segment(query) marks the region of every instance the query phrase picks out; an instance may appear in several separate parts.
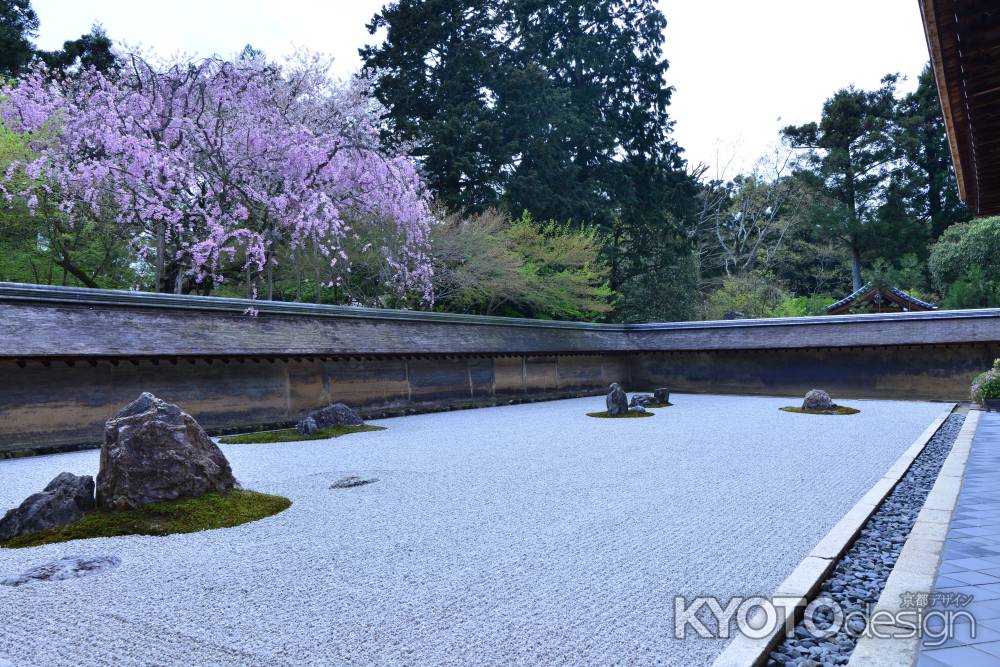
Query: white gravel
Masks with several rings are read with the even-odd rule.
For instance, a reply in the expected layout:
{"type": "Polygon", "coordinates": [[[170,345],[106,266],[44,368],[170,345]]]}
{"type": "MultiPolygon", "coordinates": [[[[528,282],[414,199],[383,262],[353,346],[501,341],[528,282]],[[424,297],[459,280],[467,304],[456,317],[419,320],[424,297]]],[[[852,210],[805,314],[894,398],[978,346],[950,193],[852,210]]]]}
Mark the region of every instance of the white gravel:
{"type": "MultiPolygon", "coordinates": [[[[72,580],[0,587],[0,666],[6,657],[15,667],[75,665],[588,664],[706,665],[723,648],[724,640],[673,639],[673,597],[680,594],[767,595],[945,407],[939,403],[842,401],[863,410],[856,416],[813,416],[779,412],[788,398],[676,395],[673,406],[646,420],[598,420],[583,413],[603,408],[603,398],[591,398],[386,419],[387,431],[352,435],[332,441],[232,446],[224,448],[245,487],[285,495],[295,502],[291,509],[273,518],[233,529],[159,538],[114,538],[0,552],[0,579],[67,555],[115,555],[123,562],[113,572],[72,580]],[[379,478],[377,484],[331,491],[330,484],[348,475],[379,478]]],[[[95,451],[0,462],[0,508],[11,507],[62,471],[96,475],[99,455],[95,451]]]]}

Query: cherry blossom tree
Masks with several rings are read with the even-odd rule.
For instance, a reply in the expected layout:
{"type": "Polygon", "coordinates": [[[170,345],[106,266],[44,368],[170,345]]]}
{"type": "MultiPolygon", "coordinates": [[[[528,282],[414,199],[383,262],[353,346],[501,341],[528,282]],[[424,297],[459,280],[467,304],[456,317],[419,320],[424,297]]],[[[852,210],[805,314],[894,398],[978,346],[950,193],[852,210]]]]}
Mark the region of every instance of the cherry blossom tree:
{"type": "Polygon", "coordinates": [[[268,281],[279,247],[311,249],[340,271],[349,271],[348,245],[367,223],[389,229],[382,253],[389,268],[386,288],[431,302],[428,193],[416,165],[403,150],[387,148],[380,139],[385,110],[371,97],[371,80],[357,77],[343,83],[330,77],[328,60],[304,53],[280,66],[252,56],[231,61],[215,58],[158,66],[137,55],[125,56],[122,70],[108,76],[89,68],[72,77],[54,77],[43,69],[33,70],[0,90],[0,119],[9,130],[27,135],[31,156],[10,165],[0,182],[7,200],[20,199],[34,212],[57,216],[68,227],[85,220],[100,220],[126,229],[138,263],[146,268],[157,291],[203,291],[225,280],[225,268],[239,267],[251,294],[268,281]]]}

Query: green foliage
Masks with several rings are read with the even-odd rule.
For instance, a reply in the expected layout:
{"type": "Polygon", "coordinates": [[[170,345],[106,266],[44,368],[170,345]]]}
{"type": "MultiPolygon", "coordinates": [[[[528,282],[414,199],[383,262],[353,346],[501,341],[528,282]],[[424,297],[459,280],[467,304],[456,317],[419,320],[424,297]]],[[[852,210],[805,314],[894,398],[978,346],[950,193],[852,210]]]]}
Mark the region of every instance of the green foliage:
{"type": "Polygon", "coordinates": [[[1000,282],[1000,217],[990,217],[953,225],[948,227],[932,248],[929,261],[929,266],[935,287],[946,295],[946,302],[955,307],[973,307],[979,305],[993,305],[997,286],[1000,282]],[[952,287],[960,282],[960,286],[952,287]]]}
{"type": "Polygon", "coordinates": [[[837,298],[827,295],[815,295],[811,296],[788,296],[773,310],[769,316],[778,317],[794,317],[817,316],[826,314],[826,307],[837,301],[837,298]]]}
{"type": "MultiPolygon", "coordinates": [[[[667,63],[662,54],[664,17],[653,0],[598,0],[582,3],[565,0],[474,2],[470,0],[409,0],[387,4],[368,26],[372,34],[385,29],[385,41],[361,50],[367,66],[380,72],[377,95],[388,108],[395,140],[415,142],[437,201],[451,211],[470,214],[499,209],[518,219],[527,210],[537,219],[599,229],[609,288],[622,296],[610,317],[621,320],[686,319],[694,315],[698,274],[685,231],[694,212],[695,182],[685,171],[680,150],[670,137],[672,125],[667,113],[672,90],[665,81],[667,63]]],[[[585,312],[571,305],[560,312],[585,312]]],[[[483,311],[477,299],[472,312],[483,311]]]]}
{"type": "Polygon", "coordinates": [[[37,35],[39,24],[37,16],[30,4],[30,0],[0,0],[0,76],[17,76],[31,60],[34,54],[33,40],[37,35]]]}
{"type": "Polygon", "coordinates": [[[829,233],[842,239],[851,253],[853,288],[862,286],[861,269],[861,254],[864,248],[863,236],[874,233],[868,228],[878,223],[878,202],[885,200],[883,189],[885,182],[884,166],[894,157],[895,145],[892,135],[896,101],[894,96],[897,76],[889,75],[883,78],[881,87],[871,91],[858,90],[852,86],[838,91],[824,103],[821,121],[783,128],[782,133],[790,145],[809,150],[809,173],[827,194],[841,206],[844,214],[829,233]]]}
{"type": "Polygon", "coordinates": [[[969,212],[959,198],[948,140],[932,67],[929,63],[920,74],[916,90],[900,99],[897,109],[898,131],[894,137],[899,154],[902,158],[899,176],[900,193],[910,220],[923,222],[932,239],[939,237],[948,226],[968,219],[969,212]]]}
{"type": "MultiPolygon", "coordinates": [[[[43,198],[36,211],[31,212],[21,205],[9,203],[0,209],[0,280],[4,281],[117,288],[129,288],[135,281],[133,256],[119,227],[94,218],[71,226],[66,223],[56,205],[43,198]]],[[[32,145],[49,140],[58,130],[57,124],[48,124],[42,130],[29,134],[14,133],[0,121],[0,171],[7,171],[13,163],[22,164],[33,157],[32,145]]],[[[16,169],[10,187],[17,188],[28,179],[22,169],[16,169]]]]}
{"type": "Polygon", "coordinates": [[[1000,358],[994,361],[993,367],[989,370],[976,376],[971,385],[970,390],[970,395],[972,400],[981,405],[985,399],[1000,399],[1000,358]]]}
{"type": "Polygon", "coordinates": [[[612,293],[607,284],[607,268],[599,258],[600,239],[594,229],[581,229],[554,223],[537,223],[526,213],[514,222],[502,213],[490,210],[467,218],[455,215],[449,216],[432,227],[435,291],[440,309],[462,312],[524,316],[551,319],[593,319],[610,311],[612,293]]]}
{"type": "Polygon", "coordinates": [[[94,24],[90,32],[74,40],[64,41],[62,49],[53,51],[39,51],[38,56],[50,68],[64,72],[86,68],[93,68],[106,73],[121,66],[113,52],[113,43],[100,24],[94,24]]]}
{"type": "Polygon", "coordinates": [[[995,307],[1000,306],[1000,285],[996,279],[987,278],[983,269],[978,266],[971,266],[949,285],[943,300],[943,306],[947,309],[957,309],[995,307]]]}
{"type": "Polygon", "coordinates": [[[359,425],[343,425],[319,430],[312,434],[304,434],[295,429],[291,429],[226,436],[219,439],[219,443],[228,445],[239,444],[273,443],[294,442],[335,438],[354,433],[380,431],[386,427],[366,424],[359,425]]]}
{"type": "Polygon", "coordinates": [[[151,504],[137,509],[111,512],[98,511],[68,526],[22,535],[1,543],[0,547],[17,548],[64,542],[72,540],[133,535],[161,536],[232,527],[259,520],[281,512],[291,506],[291,501],[283,497],[242,490],[233,490],[225,493],[213,493],[197,498],[151,504]]]}
{"type": "Polygon", "coordinates": [[[759,273],[750,273],[739,276],[732,276],[725,279],[721,287],[710,294],[705,307],[705,319],[736,319],[773,317],[778,309],[790,296],[772,277],[759,273]]]}

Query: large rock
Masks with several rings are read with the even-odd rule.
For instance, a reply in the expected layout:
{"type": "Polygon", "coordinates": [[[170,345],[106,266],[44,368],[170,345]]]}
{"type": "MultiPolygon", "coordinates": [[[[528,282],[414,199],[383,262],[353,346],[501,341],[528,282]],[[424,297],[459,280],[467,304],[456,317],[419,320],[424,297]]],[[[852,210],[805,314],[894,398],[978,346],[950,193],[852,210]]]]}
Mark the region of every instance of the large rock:
{"type": "Polygon", "coordinates": [[[669,403],[670,393],[669,388],[658,388],[654,390],[653,395],[656,403],[663,404],[669,403]]]}
{"type": "Polygon", "coordinates": [[[320,430],[345,425],[360,425],[364,423],[362,418],[352,409],[344,403],[337,403],[311,411],[299,423],[297,427],[300,432],[307,434],[320,430]]]}
{"type": "Polygon", "coordinates": [[[813,411],[820,411],[833,409],[834,405],[830,395],[825,391],[817,389],[813,389],[808,392],[805,397],[801,409],[813,411]]]}
{"type": "Polygon", "coordinates": [[[607,413],[612,416],[626,414],[629,409],[629,401],[626,393],[618,383],[611,383],[606,400],[607,413]]]}
{"type": "Polygon", "coordinates": [[[42,492],[31,495],[18,507],[7,512],[0,521],[0,541],[5,541],[22,534],[65,526],[81,519],[95,509],[95,480],[89,476],[77,476],[67,472],[60,474],[48,484],[42,492]]]}
{"type": "Polygon", "coordinates": [[[231,489],[237,484],[227,460],[221,451],[194,419],[175,405],[166,402],[148,393],[143,393],[138,399],[124,408],[117,416],[106,423],[105,440],[101,450],[100,469],[97,480],[97,504],[103,510],[122,510],[140,507],[150,503],[195,497],[231,489]]]}

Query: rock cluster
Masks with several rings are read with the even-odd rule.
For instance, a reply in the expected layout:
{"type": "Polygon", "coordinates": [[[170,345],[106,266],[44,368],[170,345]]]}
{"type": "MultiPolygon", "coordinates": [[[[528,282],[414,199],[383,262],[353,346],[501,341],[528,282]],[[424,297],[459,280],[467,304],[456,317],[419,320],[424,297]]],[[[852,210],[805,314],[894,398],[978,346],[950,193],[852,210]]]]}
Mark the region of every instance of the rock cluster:
{"type": "MultiPolygon", "coordinates": [[[[822,633],[830,636],[816,637],[810,632],[804,618],[794,630],[794,636],[785,640],[768,657],[767,666],[790,667],[840,665],[847,664],[861,633],[865,630],[864,618],[878,600],[923,504],[964,422],[963,415],[951,415],[930,441],[895,488],[862,528],[860,535],[821,584],[818,597],[834,601],[849,620],[835,633],[822,633]]],[[[833,609],[821,605],[810,622],[821,631],[832,627],[835,620],[833,609]]]]}
{"type": "Polygon", "coordinates": [[[633,409],[645,406],[656,402],[652,394],[633,394],[630,399],[628,408],[633,409]]]}
{"type": "Polygon", "coordinates": [[[67,472],[60,474],[48,484],[42,492],[31,495],[18,507],[7,512],[0,521],[0,541],[5,541],[22,534],[65,526],[81,519],[95,508],[95,482],[91,476],[77,476],[67,472]]]}
{"type": "Polygon", "coordinates": [[[177,406],[166,402],[149,393],[144,393],[107,422],[96,484],[92,477],[61,473],[41,492],[31,496],[0,519],[0,542],[20,535],[68,525],[81,519],[97,508],[105,510],[127,510],[156,502],[199,497],[208,493],[225,491],[238,486],[227,459],[196,421],[177,406]]]}
{"type": "Polygon", "coordinates": [[[626,393],[618,383],[612,383],[609,388],[606,400],[607,411],[610,416],[625,415],[629,410],[629,401],[626,393]]]}
{"type": "Polygon", "coordinates": [[[312,434],[319,430],[345,425],[360,425],[364,423],[359,414],[344,403],[337,403],[311,411],[298,423],[297,428],[301,433],[312,434]]]}
{"type": "Polygon", "coordinates": [[[803,400],[802,407],[803,410],[816,411],[830,410],[834,408],[834,404],[829,394],[823,390],[813,389],[808,392],[803,400]]]}
{"type": "Polygon", "coordinates": [[[229,463],[219,448],[192,417],[177,406],[166,402],[149,393],[144,393],[106,423],[105,441],[102,447],[96,493],[98,507],[105,510],[122,510],[136,508],[156,502],[199,497],[208,493],[227,491],[236,485],[229,463]]]}

